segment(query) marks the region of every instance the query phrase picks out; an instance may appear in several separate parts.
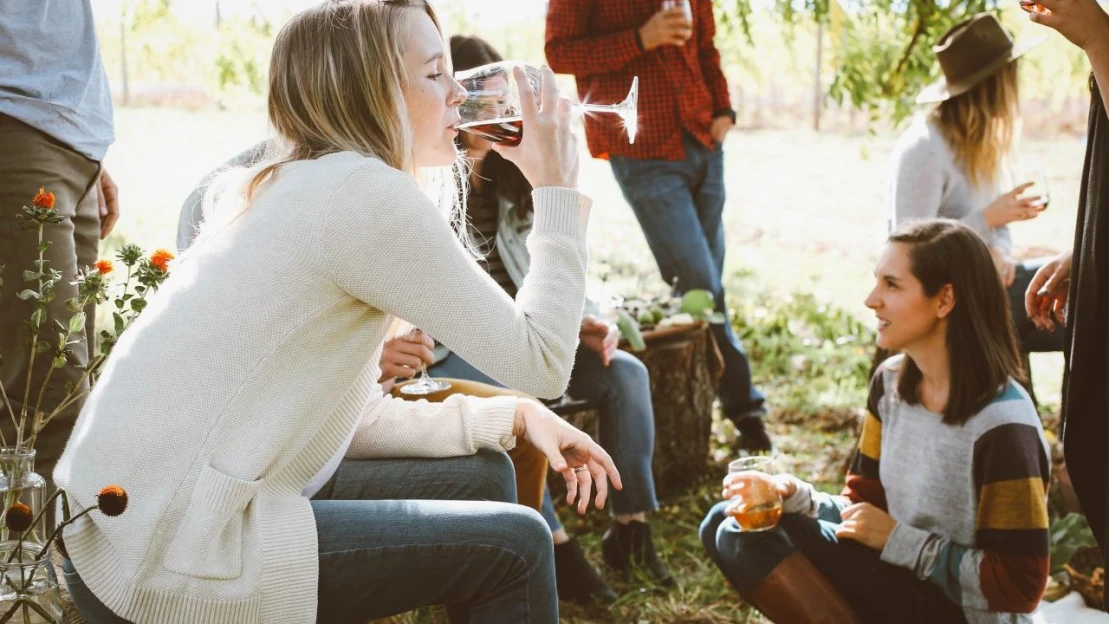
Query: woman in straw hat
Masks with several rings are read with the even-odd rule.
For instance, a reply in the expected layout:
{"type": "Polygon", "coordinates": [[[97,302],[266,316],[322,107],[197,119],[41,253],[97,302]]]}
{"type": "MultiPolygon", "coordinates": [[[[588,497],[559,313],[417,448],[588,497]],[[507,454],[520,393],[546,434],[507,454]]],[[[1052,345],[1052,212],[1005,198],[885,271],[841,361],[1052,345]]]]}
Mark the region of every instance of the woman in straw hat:
{"type": "Polygon", "coordinates": [[[1056,323],[1065,324],[1067,364],[1063,401],[1065,459],[1075,490],[1103,553],[1109,553],[1109,513],[1106,496],[1109,471],[1109,430],[1106,423],[1109,412],[1109,300],[1105,290],[1109,280],[1109,118],[1105,112],[1109,105],[1109,15],[1093,0],[1037,0],[1043,11],[1029,14],[1032,20],[1057,30],[1086,53],[1093,68],[1087,147],[1074,248],[1049,262],[1037,273],[1026,292],[1025,311],[1042,330],[1055,332],[1056,323]]]}
{"type": "Polygon", "coordinates": [[[1011,259],[1012,242],[1008,224],[1036,218],[1047,206],[1041,197],[1027,194],[1031,182],[1011,179],[1009,160],[1017,137],[1019,113],[1018,59],[1043,40],[1015,44],[992,14],[981,13],[950,29],[933,48],[944,76],[921,92],[918,103],[935,105],[926,115],[919,116],[901,137],[894,152],[890,207],[891,230],[909,220],[942,217],[960,220],[979,233],[989,246],[995,263],[1008,291],[1021,352],[1061,351],[1062,336],[1039,332],[1023,312],[1024,291],[1044,259],[1016,263],[1011,259]]]}

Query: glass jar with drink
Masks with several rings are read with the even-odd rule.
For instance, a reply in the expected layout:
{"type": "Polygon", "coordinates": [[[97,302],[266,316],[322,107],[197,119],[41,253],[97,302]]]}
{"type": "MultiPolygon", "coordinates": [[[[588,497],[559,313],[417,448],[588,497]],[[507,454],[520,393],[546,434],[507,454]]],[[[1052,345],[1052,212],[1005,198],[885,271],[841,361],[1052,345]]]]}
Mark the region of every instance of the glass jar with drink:
{"type": "Polygon", "coordinates": [[[730,499],[725,512],[734,519],[742,531],[753,532],[769,530],[777,526],[782,514],[782,499],[778,483],[775,477],[781,472],[775,459],[769,456],[752,456],[734,460],[729,465],[728,492],[730,499]]]}

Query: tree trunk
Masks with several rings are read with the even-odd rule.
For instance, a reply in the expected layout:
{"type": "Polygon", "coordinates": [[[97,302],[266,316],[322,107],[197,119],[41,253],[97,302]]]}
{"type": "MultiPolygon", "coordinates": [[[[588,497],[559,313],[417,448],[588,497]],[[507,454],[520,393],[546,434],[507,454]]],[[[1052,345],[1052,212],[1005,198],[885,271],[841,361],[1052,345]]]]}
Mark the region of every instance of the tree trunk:
{"type": "MultiPolygon", "coordinates": [[[[703,477],[708,467],[712,414],[718,383],[723,373],[723,360],[706,323],[699,323],[686,329],[661,332],[643,332],[647,350],[633,354],[645,364],[649,372],[656,435],[653,462],[653,470],[658,496],[664,497],[680,494],[703,477]]],[[[568,415],[567,420],[597,438],[597,413],[591,410],[568,415]]],[[[553,485],[563,480],[559,477],[548,481],[553,485]]],[[[556,485],[559,491],[564,491],[564,485],[556,485]]]]}

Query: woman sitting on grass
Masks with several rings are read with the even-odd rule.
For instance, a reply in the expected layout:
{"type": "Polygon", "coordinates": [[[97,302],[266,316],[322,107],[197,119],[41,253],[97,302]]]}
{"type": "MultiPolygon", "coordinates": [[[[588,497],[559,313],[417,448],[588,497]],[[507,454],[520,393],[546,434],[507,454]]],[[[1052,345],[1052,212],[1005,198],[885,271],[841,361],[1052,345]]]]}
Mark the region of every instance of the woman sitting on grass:
{"type": "MultiPolygon", "coordinates": [[[[969,227],[948,219],[913,223],[890,236],[875,273],[877,284],[865,302],[878,316],[878,345],[904,353],[883,362],[869,384],[868,414],[842,496],[824,494],[790,474],[773,478],[785,511],[777,528],[761,533],[744,533],[725,512],[727,503],[716,504],[701,526],[701,539],[709,555],[743,597],[776,622],[929,622],[1028,622],[1044,591],[1049,570],[1048,517],[1045,496],[1051,463],[1037,412],[1016,379],[1021,375],[1005,290],[984,243],[969,227]]],[[[724,482],[724,498],[740,495],[745,475],[732,474],[724,482]]]]}

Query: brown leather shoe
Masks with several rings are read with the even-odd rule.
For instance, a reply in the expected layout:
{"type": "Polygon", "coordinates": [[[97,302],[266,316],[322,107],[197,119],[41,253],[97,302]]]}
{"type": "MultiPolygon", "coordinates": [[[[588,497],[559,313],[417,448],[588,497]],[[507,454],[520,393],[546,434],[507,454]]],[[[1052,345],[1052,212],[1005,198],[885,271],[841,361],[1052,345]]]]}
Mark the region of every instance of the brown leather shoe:
{"type": "Polygon", "coordinates": [[[752,597],[757,608],[775,624],[862,624],[862,620],[828,579],[800,552],[794,552],[776,566],[755,589],[752,597]]]}

